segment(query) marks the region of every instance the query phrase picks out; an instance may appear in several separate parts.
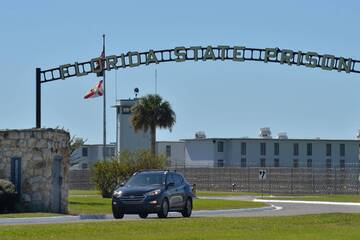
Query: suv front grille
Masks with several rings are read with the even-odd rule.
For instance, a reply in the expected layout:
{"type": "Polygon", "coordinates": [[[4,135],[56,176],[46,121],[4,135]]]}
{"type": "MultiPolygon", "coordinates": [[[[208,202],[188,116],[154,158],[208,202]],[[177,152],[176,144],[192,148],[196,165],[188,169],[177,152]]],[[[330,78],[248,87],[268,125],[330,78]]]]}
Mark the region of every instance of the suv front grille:
{"type": "Polygon", "coordinates": [[[126,196],[122,196],[120,197],[120,201],[124,202],[125,203],[142,203],[144,201],[145,197],[144,195],[130,195],[126,196]]]}

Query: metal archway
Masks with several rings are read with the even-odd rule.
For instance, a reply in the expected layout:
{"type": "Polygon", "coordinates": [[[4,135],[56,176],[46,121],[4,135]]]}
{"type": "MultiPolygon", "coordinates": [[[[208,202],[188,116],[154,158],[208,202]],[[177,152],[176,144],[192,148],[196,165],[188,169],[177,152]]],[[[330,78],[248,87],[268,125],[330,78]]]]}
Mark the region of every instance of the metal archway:
{"type": "Polygon", "coordinates": [[[94,58],[89,61],[81,62],[76,62],[72,64],[65,64],[58,67],[45,70],[41,70],[40,68],[36,68],[36,128],[41,128],[41,84],[53,81],[77,76],[78,77],[87,75],[91,73],[99,73],[103,71],[108,71],[131,67],[137,67],[141,65],[158,64],[164,62],[183,62],[191,60],[196,61],[223,61],[228,60],[237,62],[252,61],[269,63],[268,62],[290,65],[303,66],[314,68],[320,68],[328,71],[335,70],[339,72],[354,73],[360,73],[359,60],[354,60],[350,58],[338,57],[328,54],[322,55],[312,51],[306,52],[275,48],[249,48],[242,46],[235,46],[219,45],[217,46],[209,46],[205,47],[197,46],[186,47],[182,46],[171,49],[159,50],[151,50],[144,52],[131,51],[125,54],[104,56],[104,58],[94,58]],[[97,65],[99,62],[103,63],[97,65]]]}

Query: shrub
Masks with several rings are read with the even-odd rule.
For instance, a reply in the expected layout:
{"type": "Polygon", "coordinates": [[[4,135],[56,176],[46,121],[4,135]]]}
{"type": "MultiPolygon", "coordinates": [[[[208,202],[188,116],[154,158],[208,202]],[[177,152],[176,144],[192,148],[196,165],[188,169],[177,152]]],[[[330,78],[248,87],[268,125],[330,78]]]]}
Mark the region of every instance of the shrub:
{"type": "Polygon", "coordinates": [[[139,170],[146,169],[162,169],[164,166],[166,157],[153,155],[150,151],[146,150],[141,150],[133,153],[126,151],[123,152],[119,155],[110,159],[104,161],[100,161],[95,164],[92,169],[93,180],[95,183],[97,188],[100,190],[103,197],[111,197],[112,193],[119,184],[123,182],[128,178],[135,172],[139,170]]]}
{"type": "Polygon", "coordinates": [[[14,211],[14,207],[17,199],[18,194],[17,194],[15,186],[9,181],[2,179],[0,179],[0,212],[5,212],[14,211]]]}

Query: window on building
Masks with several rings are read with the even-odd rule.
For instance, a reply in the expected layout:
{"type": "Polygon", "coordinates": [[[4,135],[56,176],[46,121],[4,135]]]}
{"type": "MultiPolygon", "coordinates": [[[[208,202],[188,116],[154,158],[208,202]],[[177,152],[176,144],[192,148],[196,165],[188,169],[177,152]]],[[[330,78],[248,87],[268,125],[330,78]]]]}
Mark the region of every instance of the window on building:
{"type": "Polygon", "coordinates": [[[266,154],[266,143],[260,143],[260,155],[265,156],[266,154]]]}
{"type": "Polygon", "coordinates": [[[299,166],[299,160],[298,159],[294,159],[293,162],[293,166],[294,168],[298,168],[299,166]]]}
{"type": "Polygon", "coordinates": [[[266,165],[266,159],[265,158],[261,158],[260,161],[260,167],[265,167],[266,165]]]}
{"type": "Polygon", "coordinates": [[[88,149],[89,148],[86,147],[82,148],[82,155],[83,157],[87,157],[88,155],[88,149]]]}
{"type": "Polygon", "coordinates": [[[299,154],[299,144],[298,143],[294,143],[293,146],[293,154],[294,156],[298,156],[299,154]]]}
{"type": "Polygon", "coordinates": [[[217,166],[220,167],[224,167],[224,160],[220,159],[217,161],[217,166]]]}
{"type": "Polygon", "coordinates": [[[280,167],[280,162],[278,158],[275,158],[274,161],[274,167],[280,167]]]}
{"type": "Polygon", "coordinates": [[[274,155],[277,156],[279,155],[279,143],[274,143],[274,155]]]}
{"type": "Polygon", "coordinates": [[[326,144],[326,156],[331,156],[331,152],[332,152],[331,148],[331,144],[326,144]]]}
{"type": "Polygon", "coordinates": [[[346,160],[342,159],[340,161],[340,169],[343,170],[345,169],[345,161],[346,160]]]}
{"type": "Polygon", "coordinates": [[[331,168],[332,167],[332,163],[331,159],[326,159],[326,168],[331,168]]]}
{"type": "Polygon", "coordinates": [[[241,158],[241,167],[246,167],[247,163],[246,162],[246,158],[241,158]]]}
{"type": "Polygon", "coordinates": [[[106,156],[115,156],[115,148],[113,147],[106,147],[106,156]]]}
{"type": "Polygon", "coordinates": [[[171,157],[171,145],[166,145],[166,157],[171,157]]]}
{"type": "Polygon", "coordinates": [[[247,150],[246,149],[247,146],[245,142],[242,142],[241,145],[241,155],[246,155],[247,150]]]}
{"type": "Polygon", "coordinates": [[[82,163],[81,165],[81,169],[87,169],[88,168],[88,164],[86,163],[82,163]]]}
{"type": "Polygon", "coordinates": [[[218,148],[218,152],[223,152],[224,150],[224,142],[220,141],[219,140],[217,146],[218,148]]]}
{"type": "Polygon", "coordinates": [[[343,157],[345,156],[345,144],[340,144],[340,156],[343,157]]]}
{"type": "Polygon", "coordinates": [[[307,156],[312,156],[312,143],[307,143],[307,156]]]}
{"type": "Polygon", "coordinates": [[[312,168],[312,159],[307,159],[307,166],[308,168],[312,168]]]}
{"type": "Polygon", "coordinates": [[[122,113],[125,114],[130,114],[131,112],[131,110],[129,106],[123,106],[122,109],[122,113]]]}

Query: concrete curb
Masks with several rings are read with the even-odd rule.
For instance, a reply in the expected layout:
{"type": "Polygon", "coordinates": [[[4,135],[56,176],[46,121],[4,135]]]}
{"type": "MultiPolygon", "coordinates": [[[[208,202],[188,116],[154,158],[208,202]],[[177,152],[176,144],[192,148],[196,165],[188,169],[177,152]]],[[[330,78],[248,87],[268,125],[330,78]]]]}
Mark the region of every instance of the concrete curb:
{"type": "Polygon", "coordinates": [[[310,204],[327,205],[331,205],[348,206],[360,206],[360,203],[348,202],[337,202],[319,201],[310,201],[292,200],[281,200],[263,199],[256,199],[252,200],[255,202],[272,203],[291,203],[306,204],[310,204]]]}

